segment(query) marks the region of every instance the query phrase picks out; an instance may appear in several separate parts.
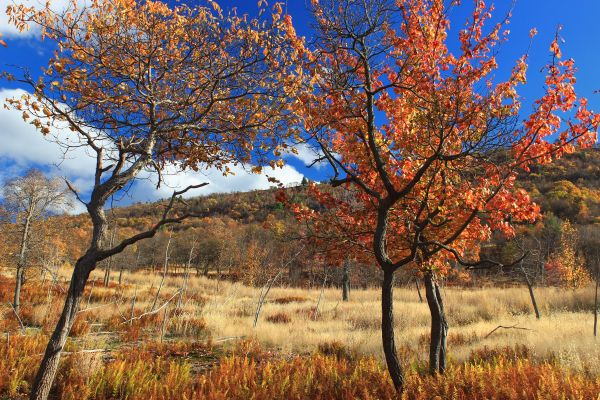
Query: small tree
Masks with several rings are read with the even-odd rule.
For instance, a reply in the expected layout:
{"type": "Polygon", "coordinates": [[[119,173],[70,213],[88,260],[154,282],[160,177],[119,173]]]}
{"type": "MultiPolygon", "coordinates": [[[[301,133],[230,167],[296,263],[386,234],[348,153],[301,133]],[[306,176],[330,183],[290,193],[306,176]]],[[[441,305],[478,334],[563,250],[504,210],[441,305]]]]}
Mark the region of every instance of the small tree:
{"type": "Polygon", "coordinates": [[[524,191],[515,186],[516,175],[535,163],[549,162],[577,144],[589,146],[594,143],[600,118],[587,109],[585,98],[579,101],[574,91],[574,65],[572,60],[562,60],[557,37],[551,44],[552,63],[546,67],[546,93],[534,103],[532,112],[521,121],[521,100],[516,89],[526,82],[527,55],[518,60],[507,80],[500,83],[493,73],[497,68],[495,53],[498,44],[506,39],[503,22],[484,29],[491,16],[491,8],[478,0],[464,30],[458,32],[459,49],[452,51],[449,43],[449,10],[456,2],[409,0],[338,1],[314,0],[312,4],[317,25],[314,56],[307,67],[312,73],[312,91],[302,102],[306,132],[303,141],[316,144],[333,169],[332,185],[352,187],[353,202],[343,202],[313,185],[311,194],[329,210],[321,214],[307,208],[297,210],[301,217],[314,223],[314,232],[328,231],[330,224],[344,225],[331,240],[354,244],[356,252],[369,252],[383,272],[382,291],[382,341],[386,362],[395,387],[401,391],[405,382],[402,368],[396,353],[394,336],[393,291],[396,270],[415,264],[425,274],[432,322],[431,371],[444,372],[446,322],[437,277],[446,273],[455,261],[467,266],[479,263],[479,243],[489,239],[493,230],[514,236],[513,223],[531,221],[539,216],[539,209],[524,191]],[[567,129],[562,130],[561,115],[566,112],[574,112],[567,129]],[[558,133],[558,140],[553,144],[546,139],[558,133]]]}
{"type": "Polygon", "coordinates": [[[22,177],[18,177],[6,182],[2,189],[5,205],[12,214],[15,221],[20,227],[20,238],[17,259],[15,287],[13,305],[14,309],[18,314],[20,307],[20,297],[28,255],[30,242],[35,226],[34,224],[52,212],[59,212],[72,203],[64,182],[56,178],[52,179],[46,178],[40,170],[32,169],[22,177]]]}
{"type": "Polygon", "coordinates": [[[8,101],[10,106],[23,111],[23,118],[48,136],[58,124],[67,125],[72,133],[67,139],[57,138],[66,151],[74,147],[84,147],[96,157],[92,187],[82,192],[69,183],[70,188],[87,210],[92,222],[91,242],[75,265],[62,313],[51,336],[31,391],[31,399],[46,399],[58,368],[61,353],[75,319],[88,277],[98,264],[143,239],[152,237],[165,225],[179,223],[192,215],[181,209],[179,199],[190,190],[206,185],[200,183],[175,192],[165,204],[161,217],[145,230],[108,246],[106,204],[116,194],[132,185],[142,172],[153,173],[160,185],[164,169],[198,168],[202,165],[216,167],[228,173],[230,163],[275,164],[285,145],[287,128],[294,116],[290,110],[301,72],[294,63],[303,50],[301,41],[296,37],[289,17],[282,15],[281,6],[277,3],[267,19],[259,20],[223,14],[217,4],[209,0],[194,8],[183,5],[172,7],[162,2],[109,0],[95,1],[80,9],[78,0],[71,0],[65,11],[56,14],[47,6],[40,10],[22,5],[11,5],[8,9],[9,19],[22,30],[29,24],[38,25],[48,45],[54,44],[58,50],[41,77],[37,80],[27,74],[17,80],[29,87],[32,94],[8,101]]]}
{"type": "Polygon", "coordinates": [[[600,233],[598,230],[596,225],[587,225],[589,226],[580,227],[580,246],[586,260],[588,270],[595,282],[594,308],[593,312],[594,318],[593,334],[597,337],[599,302],[600,272],[600,233]]]}
{"type": "Polygon", "coordinates": [[[582,253],[578,253],[578,248],[579,236],[577,230],[569,221],[565,221],[562,225],[561,230],[559,251],[555,253],[545,265],[549,283],[562,286],[566,288],[575,289],[579,288],[588,284],[591,280],[590,274],[585,267],[585,260],[582,253]]]}

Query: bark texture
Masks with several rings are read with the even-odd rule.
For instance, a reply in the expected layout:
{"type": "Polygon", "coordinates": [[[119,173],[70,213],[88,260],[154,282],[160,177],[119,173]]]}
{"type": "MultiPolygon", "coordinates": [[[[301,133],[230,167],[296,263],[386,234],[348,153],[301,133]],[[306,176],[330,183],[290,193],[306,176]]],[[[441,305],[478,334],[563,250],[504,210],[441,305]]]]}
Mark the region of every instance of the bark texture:
{"type": "Polygon", "coordinates": [[[92,257],[88,253],[77,261],[66,298],[62,313],[48,344],[34,383],[30,396],[31,400],[44,400],[48,398],[59,364],[62,352],[75,319],[79,308],[85,285],[91,271],[95,268],[96,264],[92,257]]]}
{"type": "Polygon", "coordinates": [[[345,260],[343,267],[342,280],[342,300],[346,302],[349,301],[350,284],[349,267],[349,261],[345,260]]]}
{"type": "Polygon", "coordinates": [[[394,271],[384,271],[384,275],[382,285],[382,340],[387,367],[395,388],[398,392],[402,392],[404,385],[404,374],[398,358],[395,345],[394,328],[393,301],[394,271]]]}
{"type": "Polygon", "coordinates": [[[597,335],[598,315],[598,291],[600,280],[600,272],[596,272],[595,287],[595,291],[594,312],[594,326],[593,330],[594,336],[595,338],[597,335]]]}
{"type": "Polygon", "coordinates": [[[431,316],[431,321],[429,363],[429,370],[431,374],[440,373],[444,373],[446,366],[447,342],[448,324],[445,314],[443,301],[439,287],[432,273],[428,272],[424,277],[427,301],[431,316]]]}

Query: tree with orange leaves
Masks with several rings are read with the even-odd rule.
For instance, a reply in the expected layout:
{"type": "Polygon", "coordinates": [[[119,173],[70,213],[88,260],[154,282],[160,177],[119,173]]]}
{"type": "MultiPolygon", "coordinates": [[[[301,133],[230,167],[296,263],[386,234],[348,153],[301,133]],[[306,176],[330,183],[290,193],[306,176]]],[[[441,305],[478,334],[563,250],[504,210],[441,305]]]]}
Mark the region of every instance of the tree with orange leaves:
{"type": "Polygon", "coordinates": [[[293,103],[302,71],[295,63],[304,51],[302,41],[296,36],[289,16],[283,15],[281,5],[276,3],[271,10],[262,10],[260,20],[234,14],[225,15],[214,1],[208,0],[195,7],[180,5],[173,7],[159,1],[95,0],[81,8],[78,0],[71,0],[65,11],[54,13],[48,2],[42,10],[20,4],[8,6],[9,19],[18,29],[27,29],[29,25],[38,26],[44,39],[57,47],[42,77],[5,75],[29,87],[32,93],[8,101],[9,105],[23,112],[23,118],[48,136],[54,127],[67,126],[72,133],[64,138],[59,135],[58,142],[67,152],[76,147],[86,147],[96,160],[92,187],[84,192],[69,184],[69,188],[86,208],[92,222],[91,243],[75,265],[63,311],[49,342],[31,392],[31,399],[46,399],[57,371],[61,353],[78,311],[81,297],[89,276],[99,262],[117,254],[140,240],[154,236],[162,226],[183,221],[191,215],[178,207],[178,198],[188,191],[205,185],[195,185],[176,192],[166,205],[161,218],[149,229],[109,246],[105,205],[116,194],[130,187],[142,172],[154,173],[160,186],[163,170],[198,169],[200,165],[219,168],[227,175],[230,163],[279,164],[278,157],[285,146],[287,128],[294,120],[293,103]]]}
{"type": "Polygon", "coordinates": [[[579,242],[579,236],[577,230],[569,221],[564,221],[561,226],[560,245],[559,251],[552,255],[550,259],[544,266],[547,273],[548,281],[553,284],[562,286],[566,288],[575,289],[585,286],[591,282],[591,278],[589,273],[585,267],[585,260],[582,254],[578,254],[576,250],[579,242]]]}
{"type": "Polygon", "coordinates": [[[489,239],[492,231],[499,231],[509,237],[514,235],[513,223],[533,221],[539,216],[539,209],[524,191],[515,186],[515,177],[533,164],[549,162],[575,146],[591,146],[595,141],[600,118],[586,108],[586,99],[577,97],[574,90],[575,70],[573,60],[562,60],[557,39],[551,45],[552,63],[546,67],[546,92],[533,105],[531,113],[523,118],[521,112],[522,99],[517,92],[518,86],[526,83],[527,54],[518,60],[507,80],[498,82],[492,73],[498,68],[495,53],[499,43],[507,40],[506,20],[487,28],[493,10],[481,0],[476,0],[472,15],[458,35],[460,48],[454,52],[450,50],[449,11],[458,1],[389,0],[355,1],[312,0],[318,35],[308,68],[312,75],[312,92],[301,98],[306,132],[300,139],[315,145],[335,172],[330,184],[347,188],[352,194],[349,201],[317,186],[312,187],[312,195],[327,212],[321,213],[300,205],[294,206],[297,217],[308,222],[317,239],[351,243],[355,251],[367,253],[376,260],[383,273],[382,292],[382,340],[387,365],[395,387],[402,392],[405,378],[395,349],[393,306],[394,273],[399,269],[413,266],[424,276],[432,320],[431,331],[430,368],[432,372],[444,372],[447,323],[436,277],[447,272],[454,262],[473,267],[485,261],[479,259],[479,244],[489,239]],[[570,116],[566,123],[560,118],[564,115],[570,116]]]}

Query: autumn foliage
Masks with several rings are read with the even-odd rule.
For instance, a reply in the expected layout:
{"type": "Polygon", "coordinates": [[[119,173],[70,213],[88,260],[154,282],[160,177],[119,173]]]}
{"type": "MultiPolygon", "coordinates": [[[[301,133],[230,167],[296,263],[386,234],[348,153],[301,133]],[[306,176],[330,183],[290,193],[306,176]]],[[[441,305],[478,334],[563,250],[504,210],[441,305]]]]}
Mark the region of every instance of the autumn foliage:
{"type": "MultiPolygon", "coordinates": [[[[422,252],[429,266],[445,271],[448,260],[465,259],[477,260],[479,243],[489,240],[494,230],[512,238],[515,223],[533,221],[540,216],[539,208],[525,191],[515,186],[516,176],[533,165],[547,163],[578,146],[587,147],[595,143],[600,117],[587,109],[587,100],[574,94],[575,70],[573,59],[563,59],[556,37],[551,46],[552,63],[546,66],[546,92],[534,102],[530,115],[523,117],[523,99],[518,93],[519,86],[526,84],[527,54],[517,60],[509,78],[501,83],[492,78],[499,65],[493,52],[509,37],[504,23],[490,24],[493,7],[477,0],[471,17],[459,34],[460,51],[449,50],[450,23],[446,7],[442,1],[427,2],[415,0],[400,2],[397,9],[376,6],[387,2],[374,2],[370,12],[377,12],[370,31],[360,25],[343,27],[343,17],[327,2],[312,2],[320,25],[321,47],[311,66],[314,91],[303,100],[308,140],[318,143],[336,172],[333,184],[352,187],[347,196],[313,186],[312,195],[328,211],[320,213],[296,203],[294,210],[300,219],[313,221],[313,239],[355,243],[355,249],[373,254],[383,268],[404,266],[422,252]],[[382,224],[384,214],[386,223],[384,248],[377,242],[375,232],[382,224]],[[330,39],[346,28],[349,35],[340,38],[344,46],[330,39]],[[392,14],[402,22],[394,25],[386,21],[392,14]]],[[[360,19],[363,11],[350,7],[344,12],[360,19]]]]}
{"type": "MultiPolygon", "coordinates": [[[[45,224],[48,234],[42,249],[49,257],[37,264],[52,274],[66,259],[76,259],[68,288],[55,277],[28,285],[22,296],[29,302],[11,319],[2,320],[8,339],[0,344],[0,396],[46,399],[50,395],[66,399],[228,399],[316,399],[544,398],[557,395],[590,400],[600,392],[599,379],[564,371],[556,362],[530,360],[525,352],[514,357],[483,350],[464,362],[446,362],[446,342],[473,341],[477,334],[450,336],[438,279],[447,275],[468,282],[469,276],[454,266],[479,267],[481,247],[496,234],[509,239],[516,235],[516,225],[536,222],[542,211],[516,179],[577,149],[594,145],[600,118],[575,91],[576,71],[574,60],[563,58],[559,31],[549,47],[550,62],[544,67],[544,92],[525,109],[520,87],[527,83],[528,54],[516,60],[508,76],[499,80],[496,54],[508,37],[509,16],[495,24],[492,18],[494,7],[477,0],[462,30],[450,30],[450,10],[461,1],[427,0],[311,0],[316,36],[310,47],[298,35],[280,3],[259,2],[257,19],[225,12],[212,0],[192,6],[155,1],[95,0],[85,6],[73,0],[59,13],[49,6],[8,5],[9,21],[21,31],[35,25],[55,52],[40,76],[1,74],[31,91],[6,103],[45,136],[61,130],[54,139],[68,153],[84,146],[95,158],[91,189],[66,185],[90,215],[73,219],[70,239],[84,245],[63,244],[50,229],[60,230],[60,217],[45,224]],[[227,275],[252,287],[272,282],[305,251],[276,246],[289,231],[286,224],[268,212],[260,223],[264,231],[240,227],[235,220],[189,211],[181,196],[206,184],[199,182],[175,193],[155,214],[109,220],[106,211],[108,203],[150,173],[159,187],[167,174],[211,167],[230,175],[232,165],[243,164],[256,173],[266,166],[280,167],[293,139],[317,148],[318,162],[327,162],[333,172],[330,186],[308,184],[308,195],[299,200],[283,190],[277,199],[290,207],[301,225],[300,236],[321,253],[310,255],[322,265],[340,258],[378,265],[383,272],[381,326],[369,320],[344,321],[355,327],[381,328],[385,358],[393,385],[377,359],[357,355],[339,342],[321,343],[316,354],[282,357],[251,342],[216,351],[206,337],[206,315],[186,314],[186,307],[200,309],[206,300],[201,293],[185,293],[192,262],[198,274],[227,265],[227,275]],[[164,248],[164,273],[158,287],[135,288],[130,307],[124,303],[123,291],[133,289],[106,279],[105,288],[95,290],[88,285],[91,273],[112,257],[137,255],[136,266],[156,268],[156,242],[151,243],[152,257],[138,265],[143,239],[160,238],[163,226],[180,224],[190,217],[201,217],[205,227],[189,227],[186,262],[170,265],[170,246],[164,248]],[[421,334],[419,346],[430,340],[430,376],[421,364],[401,363],[396,351],[393,289],[399,268],[426,282],[426,296],[432,322],[430,334],[421,334]],[[105,326],[119,349],[100,349],[94,356],[78,347],[95,326],[105,326]],[[182,280],[175,290],[167,301],[159,296],[168,273],[182,280]],[[93,299],[113,308],[109,317],[89,305],[93,299]],[[9,333],[26,333],[29,326],[40,330],[34,334],[11,337],[9,333]],[[48,341],[37,377],[32,373],[48,341]],[[62,314],[55,300],[66,297],[62,314]],[[136,305],[145,296],[152,306],[136,305]],[[117,243],[107,240],[110,226],[117,243]]],[[[545,266],[551,282],[575,289],[590,281],[576,248],[576,230],[565,222],[559,249],[545,266]]],[[[302,305],[292,313],[281,311],[264,315],[264,325],[286,329],[301,320],[324,320],[320,295],[316,305],[302,305]]],[[[280,296],[272,302],[279,305],[306,302],[302,296],[280,296]]],[[[571,187],[562,182],[552,194],[559,198],[571,187]]],[[[246,306],[229,317],[242,318],[250,311],[246,306]]],[[[589,219],[587,209],[579,209],[580,220],[589,219]]],[[[252,204],[235,212],[251,214],[252,204]]],[[[400,355],[408,357],[410,349],[401,347],[400,355]]],[[[329,276],[324,272],[322,296],[329,276]]]]}
{"type": "Polygon", "coordinates": [[[568,221],[562,223],[559,250],[553,256],[544,266],[547,274],[549,283],[573,289],[585,286],[591,282],[591,278],[589,273],[584,266],[585,261],[582,255],[576,253],[577,247],[578,234],[576,228],[568,221]]]}
{"type": "Polygon", "coordinates": [[[131,147],[140,146],[136,141],[150,132],[156,136],[155,162],[161,167],[168,162],[178,162],[195,170],[201,163],[227,169],[228,162],[266,163],[269,151],[286,145],[281,138],[287,133],[285,115],[292,115],[289,108],[302,73],[294,62],[303,50],[303,43],[295,34],[289,16],[284,16],[280,5],[276,5],[265,22],[231,14],[225,16],[216,2],[208,1],[194,8],[181,4],[173,8],[162,2],[136,2],[116,0],[94,2],[90,7],[83,8],[73,0],[62,13],[53,12],[49,5],[42,9],[22,4],[8,6],[9,19],[18,29],[25,30],[31,25],[41,27],[43,39],[57,46],[57,50],[39,80],[25,79],[35,94],[11,101],[13,106],[23,111],[23,118],[47,135],[56,121],[66,121],[77,135],[94,135],[84,130],[100,130],[117,142],[122,138],[131,147]]]}
{"type": "MultiPolygon", "coordinates": [[[[215,366],[202,375],[195,375],[190,361],[174,358],[209,350],[198,346],[149,343],[143,347],[121,352],[113,359],[105,364],[97,355],[71,355],[61,367],[55,394],[61,398],[81,400],[123,398],[135,400],[176,398],[199,399],[270,399],[274,397],[292,399],[318,398],[323,399],[400,399],[423,400],[437,397],[462,400],[473,399],[525,399],[554,398],[558,393],[570,399],[595,399],[600,388],[600,382],[580,375],[568,374],[551,363],[538,364],[526,359],[516,360],[498,353],[489,359],[483,354],[477,355],[477,361],[454,367],[444,376],[423,376],[416,374],[408,376],[406,394],[398,397],[380,364],[375,359],[362,357],[352,361],[339,356],[317,354],[307,357],[279,358],[253,345],[241,345],[235,352],[220,359],[215,366]]],[[[43,338],[35,337],[15,337],[10,349],[3,341],[0,346],[0,394],[16,398],[27,392],[36,353],[43,349],[43,338]]],[[[509,355],[512,349],[505,349],[509,355]]]]}

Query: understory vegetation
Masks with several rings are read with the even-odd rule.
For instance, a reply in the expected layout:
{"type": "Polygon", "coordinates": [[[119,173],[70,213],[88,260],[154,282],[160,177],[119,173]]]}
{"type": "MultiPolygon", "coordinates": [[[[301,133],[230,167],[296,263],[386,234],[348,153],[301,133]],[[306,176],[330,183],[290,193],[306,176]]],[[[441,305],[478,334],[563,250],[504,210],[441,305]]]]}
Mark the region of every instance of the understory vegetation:
{"type": "MultiPolygon", "coordinates": [[[[127,273],[120,286],[115,280],[103,287],[101,271],[94,273],[67,345],[51,398],[64,399],[279,399],[386,399],[399,398],[386,373],[379,343],[378,294],[376,289],[353,289],[349,302],[342,302],[339,288],[311,289],[272,287],[253,328],[260,290],[240,283],[190,276],[180,300],[183,275],[167,275],[154,311],[152,307],[161,276],[147,271],[127,273]]],[[[427,348],[429,341],[429,318],[427,306],[421,302],[413,286],[397,288],[395,295],[399,352],[408,372],[404,399],[421,399],[544,399],[548,398],[595,399],[600,391],[600,352],[591,334],[593,287],[567,291],[556,288],[540,288],[538,296],[542,319],[535,319],[525,287],[471,289],[454,287],[445,287],[450,328],[448,340],[450,365],[445,375],[427,374],[427,348]]],[[[66,288],[68,270],[61,268],[54,281],[48,276],[24,286],[20,323],[10,307],[3,307],[0,322],[5,335],[0,342],[0,398],[26,398],[51,329],[62,304],[61,294],[66,288]]],[[[10,302],[12,280],[5,276],[0,277],[2,304],[10,302]]]]}

